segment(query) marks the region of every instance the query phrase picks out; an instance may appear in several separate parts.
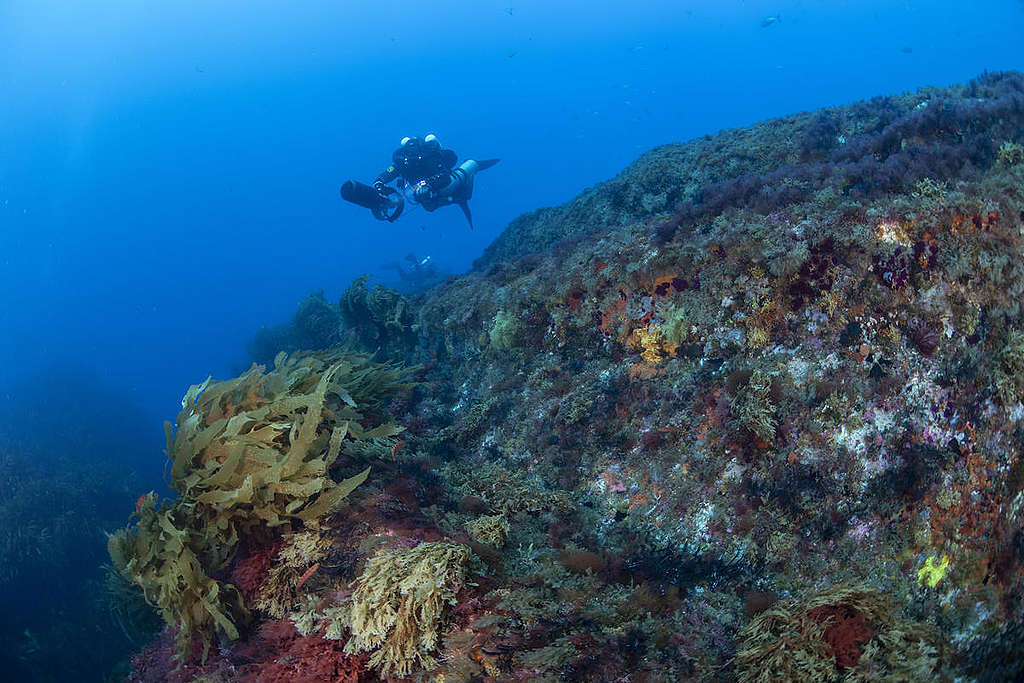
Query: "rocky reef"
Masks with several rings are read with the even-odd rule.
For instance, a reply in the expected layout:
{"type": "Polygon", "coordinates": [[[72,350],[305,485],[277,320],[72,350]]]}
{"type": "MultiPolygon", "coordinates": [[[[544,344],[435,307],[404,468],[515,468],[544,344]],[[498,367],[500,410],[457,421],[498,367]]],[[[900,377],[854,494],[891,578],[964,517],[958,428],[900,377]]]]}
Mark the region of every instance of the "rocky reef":
{"type": "Polygon", "coordinates": [[[122,579],[107,570],[103,531],[123,522],[125,509],[146,480],[135,466],[150,459],[155,464],[142,412],[131,397],[108,388],[97,374],[75,363],[59,363],[24,378],[0,394],[0,614],[0,668],[6,681],[92,680],[116,667],[126,653],[144,646],[160,625],[158,617],[144,610],[130,612],[133,594],[123,594],[114,610],[107,596],[125,585],[122,579]]]}
{"type": "Polygon", "coordinates": [[[1024,570],[1024,325],[1019,305],[1024,288],[1024,75],[1002,72],[949,88],[933,88],[790,117],[651,151],[618,176],[562,207],[541,210],[514,221],[469,273],[408,299],[356,283],[335,308],[319,300],[317,320],[342,320],[337,338],[355,346],[278,357],[278,370],[192,388],[168,439],[179,500],[139,499],[139,521],[111,541],[117,564],[163,612],[169,627],[134,660],[133,680],[359,681],[866,680],[1010,680],[1022,677],[1024,570]],[[359,352],[380,352],[389,364],[374,362],[359,352]]]}

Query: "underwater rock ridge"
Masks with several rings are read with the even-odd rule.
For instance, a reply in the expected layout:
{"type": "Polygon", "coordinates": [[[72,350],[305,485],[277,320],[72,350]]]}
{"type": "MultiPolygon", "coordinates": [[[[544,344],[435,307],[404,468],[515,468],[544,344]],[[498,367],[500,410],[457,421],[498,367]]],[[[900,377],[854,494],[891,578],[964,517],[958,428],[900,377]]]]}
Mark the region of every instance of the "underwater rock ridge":
{"type": "MultiPolygon", "coordinates": [[[[650,151],[621,174],[561,207],[540,210],[514,221],[470,271],[407,299],[355,283],[337,309],[355,344],[384,350],[392,365],[332,348],[289,357],[271,381],[259,372],[189,392],[202,417],[194,430],[183,413],[197,498],[187,523],[217,535],[210,547],[177,542],[185,522],[131,532],[153,539],[154,555],[192,547],[200,568],[193,576],[219,586],[216,605],[238,632],[224,628],[219,613],[191,622],[172,617],[163,637],[136,658],[134,680],[172,679],[317,680],[597,681],[618,680],[1013,680],[1021,677],[1024,576],[1024,314],[1024,77],[1014,72],[789,117],[650,151]],[[260,505],[239,504],[246,476],[266,465],[290,473],[260,505]],[[199,632],[212,645],[205,659],[194,649],[171,674],[172,643],[187,644],[199,632]],[[237,441],[208,440],[207,429],[223,420],[237,441]],[[303,443],[303,458],[277,463],[292,443],[303,443]],[[339,487],[344,495],[321,507],[315,497],[339,487]]],[[[186,601],[179,583],[162,581],[170,605],[186,601]]]]}
{"type": "Polygon", "coordinates": [[[831,185],[843,193],[867,198],[902,191],[925,177],[948,177],[993,160],[1000,142],[1017,136],[1024,110],[1024,88],[1020,72],[987,73],[967,84],[944,89],[934,88],[765,121],[746,129],[725,131],[686,143],[661,146],[645,154],[614,179],[590,188],[568,204],[527,214],[514,221],[473,265],[479,269],[516,257],[541,252],[585,226],[615,226],[657,217],[659,213],[675,212],[657,228],[660,239],[667,239],[679,226],[711,217],[727,208],[752,208],[766,214],[831,185]]]}

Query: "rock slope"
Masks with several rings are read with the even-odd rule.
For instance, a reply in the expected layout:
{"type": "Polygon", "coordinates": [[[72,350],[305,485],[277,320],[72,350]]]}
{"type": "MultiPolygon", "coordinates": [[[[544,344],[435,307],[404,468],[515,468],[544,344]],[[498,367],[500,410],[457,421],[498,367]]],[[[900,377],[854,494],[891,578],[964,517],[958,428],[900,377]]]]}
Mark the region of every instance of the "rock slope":
{"type": "Polygon", "coordinates": [[[418,384],[378,412],[364,411],[364,429],[393,420],[406,428],[339,456],[332,470],[336,481],[372,469],[344,507],[313,531],[296,522],[242,538],[231,565],[215,578],[276,612],[255,609],[239,640],[171,675],[164,672],[175,633],[169,633],[136,659],[136,678],[231,674],[244,680],[301,680],[316,667],[341,681],[407,676],[422,680],[914,680],[957,676],[997,680],[1021,677],[1024,492],[1024,330],[1019,303],[1024,285],[1024,76],[1005,72],[949,88],[935,88],[782,119],[650,151],[617,177],[562,205],[515,220],[468,273],[409,300],[358,281],[342,298],[345,332],[368,349],[409,366],[418,384]]]}

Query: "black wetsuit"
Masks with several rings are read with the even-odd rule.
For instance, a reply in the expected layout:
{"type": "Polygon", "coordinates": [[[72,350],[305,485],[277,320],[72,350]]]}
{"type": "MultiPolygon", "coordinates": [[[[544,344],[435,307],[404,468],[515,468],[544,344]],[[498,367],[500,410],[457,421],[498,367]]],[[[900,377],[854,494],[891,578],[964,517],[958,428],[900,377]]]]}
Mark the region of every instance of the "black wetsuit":
{"type": "Polygon", "coordinates": [[[424,181],[430,189],[429,193],[417,192],[417,200],[429,210],[436,207],[430,206],[436,194],[451,182],[451,172],[457,161],[457,156],[452,150],[444,149],[436,141],[424,142],[415,138],[393,152],[392,163],[374,180],[374,187],[381,191],[384,185],[399,177],[410,185],[415,186],[424,181]]]}

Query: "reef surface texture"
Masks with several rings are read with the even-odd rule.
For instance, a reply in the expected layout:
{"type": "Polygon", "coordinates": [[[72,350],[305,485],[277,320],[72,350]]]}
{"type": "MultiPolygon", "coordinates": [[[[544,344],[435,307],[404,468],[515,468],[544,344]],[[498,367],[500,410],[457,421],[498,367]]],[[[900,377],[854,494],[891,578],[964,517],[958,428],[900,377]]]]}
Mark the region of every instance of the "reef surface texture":
{"type": "Polygon", "coordinates": [[[192,388],[169,439],[179,500],[140,499],[141,524],[119,533],[112,545],[120,565],[163,612],[169,627],[134,660],[133,680],[358,681],[402,678],[427,681],[893,680],[1018,680],[1023,676],[1024,356],[1024,75],[1011,73],[789,117],[650,151],[618,176],[561,207],[540,210],[514,221],[469,272],[410,299],[357,282],[334,309],[342,329],[317,336],[358,345],[278,358],[278,370],[192,388]]]}

